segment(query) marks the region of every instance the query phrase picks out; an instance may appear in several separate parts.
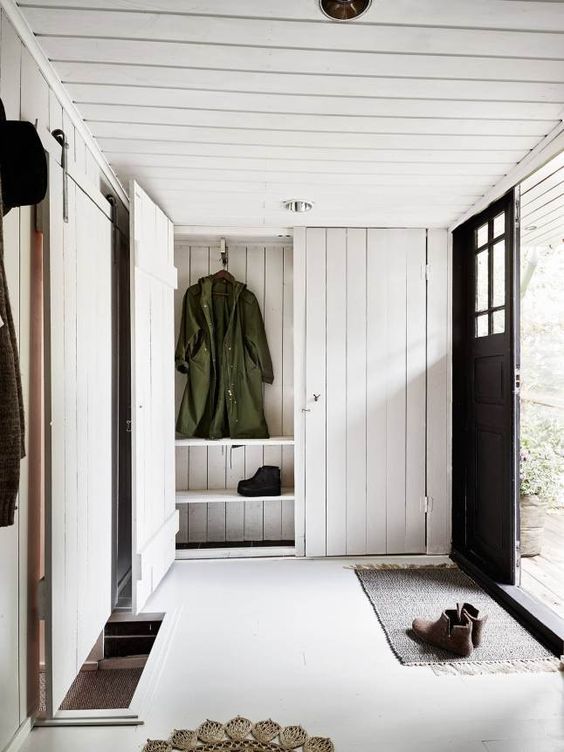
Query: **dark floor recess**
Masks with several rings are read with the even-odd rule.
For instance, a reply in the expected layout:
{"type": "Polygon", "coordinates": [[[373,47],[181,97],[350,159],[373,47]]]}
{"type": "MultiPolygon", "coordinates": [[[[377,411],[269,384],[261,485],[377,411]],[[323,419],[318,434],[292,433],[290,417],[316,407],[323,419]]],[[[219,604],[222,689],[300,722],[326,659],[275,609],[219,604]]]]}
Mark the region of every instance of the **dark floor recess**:
{"type": "MultiPolygon", "coordinates": [[[[81,671],[71,686],[59,709],[64,710],[124,709],[129,707],[143,670],[142,668],[133,668],[131,669],[111,669],[88,671],[81,671]]],[[[45,681],[44,674],[41,674],[40,711],[46,712],[45,689],[45,681]]]]}
{"type": "Polygon", "coordinates": [[[123,668],[81,672],[75,680],[61,706],[61,710],[94,709],[109,709],[128,708],[130,704],[143,670],[139,668],[127,669],[123,668]]]}
{"type": "MultiPolygon", "coordinates": [[[[64,710],[104,710],[129,708],[149,654],[161,625],[163,614],[146,614],[136,617],[124,612],[115,612],[104,629],[103,658],[96,661],[90,660],[83,668],[73,682],[59,709],[64,710]]],[[[45,674],[41,673],[40,678],[40,711],[46,712],[45,674]]]]}

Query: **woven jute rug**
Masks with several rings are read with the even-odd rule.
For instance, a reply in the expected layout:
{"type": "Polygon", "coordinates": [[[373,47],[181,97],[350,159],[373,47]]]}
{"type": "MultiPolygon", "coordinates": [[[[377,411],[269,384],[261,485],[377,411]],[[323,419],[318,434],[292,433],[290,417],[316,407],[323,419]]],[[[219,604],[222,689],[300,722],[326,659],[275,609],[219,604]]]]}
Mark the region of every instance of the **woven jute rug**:
{"type": "Polygon", "coordinates": [[[522,673],[559,670],[559,661],[525,629],[470,578],[454,566],[412,567],[358,565],[354,570],[378,618],[393,652],[402,664],[409,666],[429,666],[438,674],[522,673]],[[411,625],[415,616],[437,620],[444,609],[451,609],[463,602],[470,602],[488,617],[482,645],[466,659],[423,643],[412,631],[411,625]]]}
{"type": "Polygon", "coordinates": [[[296,752],[334,752],[334,745],[328,737],[310,736],[300,725],[282,726],[271,719],[254,723],[240,715],[225,723],[208,719],[195,730],[174,730],[168,740],[148,740],[142,752],[171,752],[175,750],[194,750],[198,752],[272,752],[278,750],[296,750],[296,752]]]}

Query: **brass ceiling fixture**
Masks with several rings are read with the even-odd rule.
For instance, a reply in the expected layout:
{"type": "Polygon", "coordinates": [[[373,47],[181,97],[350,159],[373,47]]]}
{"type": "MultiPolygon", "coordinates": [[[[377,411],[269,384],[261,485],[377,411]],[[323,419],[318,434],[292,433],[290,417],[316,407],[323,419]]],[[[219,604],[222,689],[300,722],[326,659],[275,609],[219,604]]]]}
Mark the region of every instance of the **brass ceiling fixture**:
{"type": "Polygon", "coordinates": [[[320,6],[323,13],[332,20],[343,21],[349,21],[360,17],[368,10],[372,3],[372,0],[320,0],[320,6]]]}

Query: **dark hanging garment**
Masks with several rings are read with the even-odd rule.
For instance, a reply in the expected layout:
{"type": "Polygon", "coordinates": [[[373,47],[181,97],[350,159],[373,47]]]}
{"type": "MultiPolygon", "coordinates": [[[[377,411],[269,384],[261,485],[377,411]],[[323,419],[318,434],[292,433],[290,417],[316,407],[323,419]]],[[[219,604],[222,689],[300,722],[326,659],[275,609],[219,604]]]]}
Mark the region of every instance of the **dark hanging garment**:
{"type": "Polygon", "coordinates": [[[0,180],[2,184],[3,203],[2,214],[7,214],[11,208],[36,204],[42,201],[46,194],[48,182],[48,172],[46,155],[40,138],[33,124],[25,121],[15,121],[7,120],[2,100],[0,98],[0,180]]]}
{"type": "MultiPolygon", "coordinates": [[[[2,218],[0,215],[0,527],[13,525],[20,477],[20,459],[25,456],[24,441],[24,414],[16,335],[10,307],[5,269],[2,227],[2,218]]],[[[0,194],[0,208],[2,202],[0,194]]]]}
{"type": "Polygon", "coordinates": [[[238,438],[269,438],[268,428],[264,416],[262,383],[273,383],[273,369],[262,317],[256,297],[244,284],[208,276],[189,288],[184,298],[180,331],[176,352],[176,369],[188,377],[177,420],[177,432],[183,436],[216,439],[225,437],[238,438]]]}

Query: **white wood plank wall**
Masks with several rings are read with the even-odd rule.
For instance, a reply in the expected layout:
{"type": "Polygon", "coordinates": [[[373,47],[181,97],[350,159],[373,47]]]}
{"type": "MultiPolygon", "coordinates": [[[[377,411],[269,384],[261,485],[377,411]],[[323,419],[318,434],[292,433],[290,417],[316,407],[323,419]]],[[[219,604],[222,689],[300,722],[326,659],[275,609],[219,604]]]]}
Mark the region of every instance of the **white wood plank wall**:
{"type": "MultiPolygon", "coordinates": [[[[0,750],[6,746],[26,718],[26,611],[25,594],[27,590],[27,461],[23,460],[21,466],[21,481],[15,523],[12,527],[0,528],[0,656],[0,684],[2,701],[0,705],[0,750]]],[[[4,260],[14,323],[19,342],[29,342],[29,269],[31,250],[30,235],[31,213],[28,208],[13,209],[3,218],[4,260]]],[[[19,40],[4,14],[0,10],[0,93],[8,119],[20,117],[22,95],[20,83],[22,50],[19,40]]],[[[29,405],[29,349],[20,348],[20,362],[25,411],[29,405]]]]}
{"type": "Polygon", "coordinates": [[[307,556],[424,553],[428,547],[435,553],[448,551],[447,432],[448,301],[446,232],[411,229],[310,228],[305,231],[306,284],[305,338],[305,504],[306,550],[307,556]],[[424,504],[428,474],[437,500],[427,528],[424,504]],[[428,306],[427,255],[431,261],[433,303],[428,306]]]}
{"type": "MultiPolygon", "coordinates": [[[[229,270],[237,279],[247,283],[249,288],[257,297],[263,316],[274,368],[274,384],[264,386],[266,418],[271,436],[293,436],[293,253],[291,245],[280,242],[246,244],[238,240],[228,246],[229,270]]],[[[290,541],[294,539],[294,501],[242,501],[227,503],[199,503],[179,505],[180,517],[179,543],[258,541],[290,541]]],[[[233,449],[229,447],[176,447],[176,470],[177,490],[194,490],[235,488],[240,479],[252,476],[262,464],[272,464],[281,466],[283,485],[291,488],[294,484],[293,446],[256,446],[233,449]]],[[[179,284],[175,299],[175,332],[178,336],[182,302],[186,289],[200,278],[221,269],[219,244],[200,241],[176,240],[175,263],[178,270],[179,284]]],[[[178,411],[186,380],[185,376],[176,374],[176,407],[178,411]]]]}
{"type": "Polygon", "coordinates": [[[174,388],[174,374],[170,359],[174,346],[174,294],[177,284],[177,272],[173,265],[174,245],[172,223],[136,182],[132,181],[130,188],[131,206],[131,311],[132,333],[132,508],[133,529],[132,544],[133,553],[132,572],[133,583],[132,602],[134,612],[139,613],[168,570],[174,559],[174,538],[178,529],[178,516],[175,505],[174,388]]]}
{"type": "MultiPolygon", "coordinates": [[[[99,584],[109,572],[110,561],[95,557],[77,560],[78,545],[83,552],[92,551],[94,543],[109,546],[109,536],[101,528],[111,501],[109,409],[110,342],[109,338],[110,290],[110,222],[85,193],[104,205],[101,172],[93,156],[15,30],[4,11],[0,9],[0,94],[9,119],[25,119],[37,124],[38,132],[46,148],[52,149],[50,177],[54,209],[61,216],[61,174],[56,162],[61,151],[49,133],[55,128],[63,127],[69,142],[68,164],[72,173],[81,179],[82,191],[69,179],[69,224],[53,227],[52,247],[57,277],[55,281],[58,341],[56,381],[60,400],[55,431],[65,431],[58,441],[56,497],[66,504],[66,511],[54,510],[60,520],[54,531],[61,556],[57,573],[65,584],[58,587],[61,610],[56,616],[61,629],[58,657],[60,676],[74,676],[95,637],[93,630],[95,616],[110,609],[110,601],[101,596],[99,584]],[[83,595],[77,594],[80,582],[83,595]]],[[[0,692],[0,749],[4,749],[27,717],[27,645],[27,536],[28,464],[25,458],[21,466],[21,482],[15,526],[0,529],[0,692]]],[[[18,336],[25,408],[28,416],[30,357],[30,257],[33,240],[34,208],[13,209],[3,220],[5,260],[12,308],[18,336]]]]}
{"type": "Polygon", "coordinates": [[[112,227],[109,220],[90,199],[69,180],[69,223],[62,222],[62,172],[52,161],[49,259],[50,282],[51,380],[51,441],[52,487],[50,492],[51,524],[50,564],[47,569],[52,582],[52,627],[48,635],[51,645],[48,656],[53,665],[53,687],[54,709],[58,707],[92,647],[111,612],[112,421],[111,377],[112,333],[111,313],[112,227]]]}

